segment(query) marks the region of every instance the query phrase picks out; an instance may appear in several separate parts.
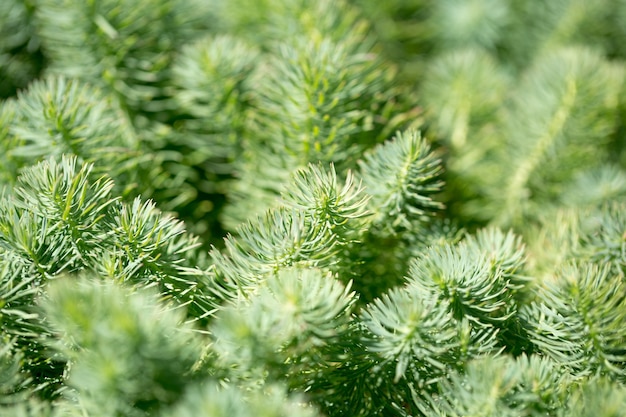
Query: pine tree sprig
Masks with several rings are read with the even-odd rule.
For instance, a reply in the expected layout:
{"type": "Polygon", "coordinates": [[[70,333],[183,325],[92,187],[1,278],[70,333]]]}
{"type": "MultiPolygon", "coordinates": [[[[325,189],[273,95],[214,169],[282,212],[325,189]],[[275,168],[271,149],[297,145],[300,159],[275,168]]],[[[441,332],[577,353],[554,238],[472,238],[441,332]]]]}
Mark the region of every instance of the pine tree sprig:
{"type": "Polygon", "coordinates": [[[257,282],[267,275],[286,267],[298,264],[321,267],[330,265],[337,252],[337,242],[332,232],[324,222],[316,222],[301,212],[284,208],[267,211],[265,216],[243,225],[239,229],[239,237],[235,238],[231,236],[225,239],[225,250],[221,252],[214,248],[211,253],[217,275],[230,290],[230,298],[234,295],[232,291],[240,290],[245,293],[256,287],[257,282]]]}
{"type": "Polygon", "coordinates": [[[183,394],[185,388],[198,378],[190,371],[201,357],[200,340],[190,327],[183,324],[184,314],[180,309],[167,308],[159,303],[157,295],[143,291],[131,291],[111,281],[66,278],[58,281],[49,287],[42,307],[51,327],[59,337],[58,342],[50,342],[69,362],[68,385],[74,389],[83,398],[82,405],[88,413],[97,413],[104,409],[128,416],[139,416],[149,412],[154,412],[176,402],[183,394]]]}
{"type": "Polygon", "coordinates": [[[21,255],[26,263],[34,266],[40,275],[40,279],[47,278],[63,270],[73,271],[80,265],[92,262],[91,254],[105,240],[106,232],[102,227],[102,221],[110,204],[116,200],[110,195],[113,184],[110,179],[104,178],[91,182],[89,176],[94,166],[86,164],[79,167],[76,157],[63,157],[59,164],[53,159],[47,160],[34,167],[25,170],[19,178],[12,197],[3,201],[4,215],[0,217],[1,239],[9,250],[21,255]]]}
{"type": "Polygon", "coordinates": [[[584,376],[601,375],[616,381],[624,381],[625,371],[623,367],[625,353],[622,347],[625,315],[624,302],[624,286],[622,276],[612,271],[606,266],[599,266],[591,264],[571,264],[562,269],[555,283],[546,283],[546,287],[538,295],[538,300],[522,310],[521,315],[525,322],[530,339],[542,352],[564,365],[570,367],[575,375],[584,376]]]}
{"type": "Polygon", "coordinates": [[[298,386],[303,390],[325,367],[334,368],[337,358],[330,354],[334,344],[339,342],[347,330],[352,306],[356,300],[355,293],[350,291],[350,287],[342,284],[333,276],[316,269],[289,268],[267,278],[251,296],[219,312],[211,329],[214,340],[213,349],[218,353],[217,362],[232,370],[230,375],[244,379],[259,378],[274,381],[287,380],[292,387],[298,386]]]}
{"type": "Polygon", "coordinates": [[[289,395],[281,385],[274,385],[262,390],[251,391],[230,386],[225,388],[220,386],[215,382],[196,385],[189,389],[185,396],[178,404],[163,412],[163,417],[196,417],[200,416],[223,417],[317,417],[321,416],[314,407],[307,405],[305,401],[296,396],[289,395]]]}
{"type": "Polygon", "coordinates": [[[367,196],[356,182],[352,174],[348,173],[345,181],[342,185],[332,165],[326,170],[321,165],[310,165],[306,168],[295,172],[291,178],[291,182],[284,187],[282,206],[267,211],[265,215],[240,226],[237,231],[238,237],[229,236],[225,241],[225,250],[222,254],[215,248],[211,252],[218,276],[222,277],[224,285],[233,289],[246,291],[255,287],[255,283],[264,276],[278,271],[282,268],[298,264],[324,268],[337,263],[341,248],[358,238],[360,230],[365,227],[364,218],[367,214],[365,207],[367,196]]]}
{"type": "Polygon", "coordinates": [[[567,388],[570,386],[566,376],[560,373],[556,365],[548,359],[536,356],[514,358],[507,356],[498,357],[482,357],[470,362],[463,373],[455,373],[440,382],[440,391],[433,402],[433,408],[423,407],[427,417],[444,415],[454,417],[465,416],[473,414],[487,416],[523,416],[535,417],[553,415],[566,405],[567,388]]]}
{"type": "Polygon", "coordinates": [[[517,224],[527,216],[536,217],[536,206],[557,199],[563,185],[573,180],[573,173],[581,166],[594,166],[606,151],[606,147],[615,126],[615,114],[618,103],[616,92],[620,90],[623,77],[623,70],[609,62],[594,50],[581,48],[561,48],[541,58],[529,71],[523,79],[519,91],[503,119],[508,138],[501,149],[501,155],[487,158],[484,167],[489,167],[492,179],[500,182],[489,189],[491,205],[480,208],[483,214],[489,214],[493,209],[494,223],[502,225],[517,224]],[[602,103],[598,107],[592,103],[602,103]]]}
{"type": "Polygon", "coordinates": [[[457,319],[467,318],[479,326],[490,326],[497,323],[501,325],[513,316],[516,310],[516,305],[512,289],[513,285],[498,268],[492,268],[484,253],[475,255],[471,246],[462,242],[456,246],[446,245],[439,247],[432,247],[412,263],[409,273],[409,283],[427,294],[445,301],[457,319]]]}
{"type": "Polygon", "coordinates": [[[426,383],[434,382],[437,378],[445,373],[446,366],[457,361],[455,354],[459,346],[457,329],[450,311],[438,303],[418,296],[418,291],[405,290],[392,290],[381,298],[374,301],[370,307],[362,313],[362,320],[371,335],[370,350],[379,354],[384,361],[395,362],[394,382],[398,382],[408,371],[426,383]]]}
{"type": "Polygon", "coordinates": [[[560,409],[557,415],[559,417],[571,416],[574,417],[604,417],[623,416],[626,403],[626,391],[622,384],[617,384],[606,379],[598,378],[584,383],[571,394],[569,406],[560,409]]]}
{"type": "Polygon", "coordinates": [[[353,231],[359,229],[362,223],[357,222],[367,216],[366,205],[369,198],[360,184],[357,184],[354,176],[350,170],[347,174],[342,186],[337,178],[337,174],[332,163],[329,169],[325,169],[320,165],[314,165],[310,164],[307,168],[296,171],[292,176],[290,183],[281,194],[284,205],[303,211],[312,218],[321,223],[325,223],[328,228],[336,236],[339,243],[344,244],[359,235],[353,231]]]}
{"type": "Polygon", "coordinates": [[[33,164],[47,157],[68,154],[76,155],[83,162],[95,163],[95,172],[101,174],[106,173],[127,183],[129,188],[135,187],[136,173],[133,177],[132,169],[142,160],[138,155],[139,142],[129,121],[115,100],[98,89],[88,84],[61,76],[52,76],[30,84],[28,89],[19,93],[17,99],[10,104],[2,103],[0,107],[11,106],[13,117],[7,120],[7,147],[6,152],[7,162],[17,167],[33,164]]]}
{"type": "Polygon", "coordinates": [[[443,183],[439,178],[442,172],[441,161],[417,131],[413,130],[398,132],[395,138],[390,141],[376,147],[368,153],[360,163],[360,168],[367,193],[372,196],[370,209],[376,217],[376,221],[382,224],[389,224],[393,229],[411,228],[411,222],[424,220],[443,207],[440,202],[433,200],[431,196],[441,190],[443,183]]]}
{"type": "Polygon", "coordinates": [[[293,45],[281,45],[277,52],[278,59],[274,61],[275,67],[262,84],[259,105],[263,117],[260,121],[266,137],[281,138],[273,146],[285,147],[286,152],[304,158],[305,163],[316,161],[344,163],[354,159],[355,151],[352,144],[339,142],[340,138],[351,136],[355,145],[371,145],[380,139],[381,130],[385,128],[384,111],[385,104],[393,104],[392,97],[380,96],[379,90],[393,94],[392,81],[393,68],[389,67],[374,53],[353,53],[345,43],[332,42],[328,39],[318,39],[295,38],[293,45]],[[290,120],[288,124],[281,123],[287,114],[290,120]],[[288,102],[284,98],[288,91],[291,98],[288,102]]]}
{"type": "Polygon", "coordinates": [[[465,48],[460,50],[453,50],[435,58],[429,63],[428,70],[421,85],[423,100],[427,108],[427,113],[433,121],[432,131],[449,146],[453,157],[461,160],[456,162],[452,161],[453,167],[465,168],[476,161],[468,160],[470,156],[474,159],[479,158],[475,153],[487,151],[484,146],[466,146],[469,140],[480,143],[482,134],[479,129],[487,123],[495,119],[510,83],[510,79],[493,56],[481,49],[465,48]]]}
{"type": "Polygon", "coordinates": [[[203,38],[184,48],[172,69],[173,84],[176,88],[175,97],[183,113],[193,116],[196,120],[193,126],[202,131],[224,131],[235,130],[233,124],[242,124],[242,107],[249,98],[251,88],[250,79],[261,57],[258,50],[239,39],[231,36],[220,36],[203,38]]]}
{"type": "Polygon", "coordinates": [[[164,0],[156,3],[146,0],[103,1],[91,4],[73,0],[53,1],[41,0],[36,8],[43,48],[51,60],[50,69],[54,73],[77,78],[96,84],[115,94],[125,108],[133,115],[144,112],[148,114],[165,110],[169,106],[163,102],[165,84],[169,78],[170,67],[179,43],[193,40],[202,30],[204,25],[203,18],[209,18],[210,14],[205,3],[197,1],[164,0]]]}

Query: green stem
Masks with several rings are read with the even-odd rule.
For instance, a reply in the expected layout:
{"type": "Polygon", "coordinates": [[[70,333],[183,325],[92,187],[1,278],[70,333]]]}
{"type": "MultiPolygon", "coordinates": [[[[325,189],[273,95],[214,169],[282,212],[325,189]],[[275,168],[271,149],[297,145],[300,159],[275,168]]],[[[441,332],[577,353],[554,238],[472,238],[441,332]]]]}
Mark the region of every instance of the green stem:
{"type": "Polygon", "coordinates": [[[527,157],[517,166],[511,177],[508,185],[505,191],[505,201],[503,205],[502,210],[496,219],[496,224],[501,225],[509,223],[519,215],[522,208],[522,200],[531,198],[531,194],[527,187],[530,177],[539,165],[545,160],[545,156],[557,141],[571,113],[572,108],[575,104],[577,93],[577,88],[576,83],[573,77],[568,77],[566,84],[567,88],[559,106],[555,112],[543,135],[537,138],[534,147],[527,157]]]}

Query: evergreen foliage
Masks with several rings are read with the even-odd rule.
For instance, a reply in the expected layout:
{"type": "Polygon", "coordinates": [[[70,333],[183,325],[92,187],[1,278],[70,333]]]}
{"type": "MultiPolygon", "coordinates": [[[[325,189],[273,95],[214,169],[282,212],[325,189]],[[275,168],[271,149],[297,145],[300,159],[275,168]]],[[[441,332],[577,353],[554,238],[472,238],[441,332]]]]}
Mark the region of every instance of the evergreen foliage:
{"type": "Polygon", "coordinates": [[[36,1],[6,0],[0,6],[0,98],[5,98],[14,95],[16,90],[26,87],[42,70],[45,63],[45,59],[41,51],[41,47],[34,16],[36,9],[36,1]]]}
{"type": "Polygon", "coordinates": [[[440,393],[425,411],[425,415],[430,416],[446,415],[451,416],[482,415],[487,416],[535,416],[554,415],[566,405],[563,401],[566,395],[564,388],[569,385],[564,376],[558,372],[554,363],[543,357],[522,355],[515,359],[508,356],[494,357],[480,357],[469,363],[464,373],[457,373],[440,383],[440,393]]]}
{"type": "Polygon", "coordinates": [[[50,60],[50,71],[80,78],[103,86],[114,93],[131,113],[160,111],[167,107],[158,99],[164,97],[164,81],[169,77],[174,53],[180,44],[194,39],[204,28],[204,19],[209,17],[203,2],[173,0],[154,3],[144,0],[86,2],[73,0],[60,1],[36,1],[39,30],[45,52],[50,60]]]}
{"type": "Polygon", "coordinates": [[[107,172],[111,175],[125,180],[124,175],[129,173],[133,159],[137,160],[138,140],[126,116],[112,98],[103,94],[100,90],[78,81],[59,76],[33,82],[26,91],[20,92],[15,103],[14,112],[6,113],[8,118],[5,126],[7,130],[4,146],[5,159],[14,167],[13,175],[17,175],[17,168],[31,164],[47,156],[70,154],[79,157],[81,161],[97,162],[96,171],[107,172]]]}
{"type": "Polygon", "coordinates": [[[624,146],[626,1],[566,0],[544,2],[501,0],[319,0],[2,0],[0,6],[0,415],[23,417],[338,416],[460,417],[465,416],[626,416],[626,215],[626,150],[624,146]]]}

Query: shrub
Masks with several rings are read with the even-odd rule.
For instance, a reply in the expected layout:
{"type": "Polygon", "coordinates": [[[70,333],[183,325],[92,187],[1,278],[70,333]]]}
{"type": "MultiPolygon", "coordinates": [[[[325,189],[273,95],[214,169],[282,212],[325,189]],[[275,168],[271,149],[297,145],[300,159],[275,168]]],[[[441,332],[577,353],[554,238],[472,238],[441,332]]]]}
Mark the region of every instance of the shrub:
{"type": "Polygon", "coordinates": [[[398,1],[218,0],[6,0],[0,6],[0,247],[0,415],[21,416],[520,416],[625,416],[626,310],[624,303],[626,181],[624,133],[624,1],[564,0],[549,2],[429,0],[398,1]]]}

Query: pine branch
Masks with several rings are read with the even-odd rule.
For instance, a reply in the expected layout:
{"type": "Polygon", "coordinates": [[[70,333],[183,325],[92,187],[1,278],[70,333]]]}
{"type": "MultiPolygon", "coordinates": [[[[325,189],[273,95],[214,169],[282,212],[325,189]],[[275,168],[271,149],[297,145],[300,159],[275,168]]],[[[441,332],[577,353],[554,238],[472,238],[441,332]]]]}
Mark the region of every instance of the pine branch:
{"type": "Polygon", "coordinates": [[[493,223],[518,225],[523,219],[536,217],[541,204],[548,204],[558,198],[563,185],[571,181],[580,166],[598,166],[598,162],[606,155],[606,146],[615,126],[616,94],[622,82],[622,70],[608,62],[596,52],[586,49],[566,48],[553,52],[537,62],[526,75],[504,119],[507,140],[498,152],[487,158],[479,172],[484,176],[484,192],[489,196],[487,201],[476,202],[472,210],[482,216],[493,216],[493,223]]]}
{"type": "Polygon", "coordinates": [[[206,266],[204,258],[196,251],[199,246],[198,238],[187,233],[182,222],[159,211],[151,201],[143,202],[137,198],[132,205],[120,204],[113,206],[106,222],[107,229],[111,231],[111,237],[107,240],[107,244],[99,254],[100,262],[89,266],[104,276],[117,280],[142,285],[155,286],[166,296],[187,307],[190,320],[205,320],[214,312],[215,302],[209,291],[211,285],[210,276],[203,270],[206,266]]]}
{"type": "Polygon", "coordinates": [[[418,292],[410,289],[392,290],[375,301],[362,315],[362,319],[371,336],[369,347],[371,351],[378,353],[384,362],[395,362],[394,382],[398,382],[409,371],[412,377],[430,383],[440,377],[446,366],[456,362],[459,344],[456,339],[458,332],[451,314],[444,306],[420,297],[418,292]]]}
{"type": "Polygon", "coordinates": [[[428,69],[421,84],[422,100],[427,109],[427,114],[434,125],[433,130],[451,149],[452,156],[456,159],[449,162],[454,170],[465,170],[480,160],[480,153],[484,154],[488,149],[477,144],[485,145],[480,130],[484,125],[495,120],[511,81],[503,69],[492,55],[480,49],[471,49],[466,48],[445,53],[432,59],[428,65],[428,69]],[[472,144],[466,143],[471,140],[472,144]]]}
{"type": "Polygon", "coordinates": [[[570,385],[566,375],[562,374],[554,363],[547,359],[535,356],[522,356],[516,359],[506,356],[499,357],[483,357],[469,363],[465,372],[452,374],[450,378],[440,381],[440,392],[432,403],[433,408],[424,407],[424,416],[443,416],[457,417],[470,415],[493,416],[523,416],[534,417],[554,415],[566,405],[567,389],[570,385]]]}
{"type": "Polygon", "coordinates": [[[161,1],[144,0],[100,1],[92,4],[76,0],[53,1],[43,0],[38,3],[37,17],[44,49],[51,59],[50,69],[55,73],[82,79],[101,86],[116,94],[125,109],[130,111],[133,116],[140,112],[155,113],[163,110],[168,106],[161,101],[165,95],[164,86],[169,76],[168,72],[177,48],[182,43],[193,40],[203,28],[203,18],[210,18],[206,4],[196,1],[165,0],[161,1]]]}
{"type": "MultiPolygon", "coordinates": [[[[424,297],[420,289],[414,286],[408,286],[404,288],[392,290],[370,304],[361,315],[364,328],[362,335],[367,351],[373,353],[375,357],[367,358],[372,361],[370,370],[365,362],[355,366],[356,370],[363,369],[372,374],[367,377],[372,385],[385,389],[384,393],[373,391],[377,397],[373,400],[374,409],[370,409],[365,413],[389,408],[389,415],[412,415],[419,410],[420,405],[436,392],[436,383],[454,370],[461,370],[469,360],[479,355],[497,354],[498,350],[494,329],[479,329],[466,320],[456,321],[446,302],[441,302],[432,297],[424,297]]],[[[351,383],[363,383],[353,371],[351,383]]]]}
{"type": "Polygon", "coordinates": [[[89,177],[93,168],[89,165],[78,166],[76,158],[64,157],[59,164],[53,158],[27,170],[18,178],[13,198],[3,201],[5,208],[1,221],[2,233],[1,238],[7,250],[6,255],[13,254],[21,258],[36,271],[39,279],[46,279],[63,271],[75,271],[82,265],[88,264],[94,261],[93,253],[106,240],[107,232],[103,227],[102,220],[107,214],[108,206],[116,200],[110,196],[113,185],[111,179],[103,178],[92,183],[89,177]]]}
{"type": "MultiPolygon", "coordinates": [[[[27,382],[26,389],[31,392],[40,392],[42,396],[52,398],[56,396],[63,373],[63,365],[50,360],[40,340],[50,334],[41,316],[34,306],[34,300],[42,291],[42,283],[52,268],[57,267],[50,262],[55,252],[49,249],[45,236],[45,231],[33,216],[19,215],[14,208],[0,201],[0,320],[1,338],[12,341],[7,346],[14,346],[13,357],[22,356],[19,372],[27,382]]],[[[5,377],[11,378],[10,374],[5,377]]]]}
{"type": "Polygon", "coordinates": [[[141,291],[133,292],[110,281],[78,280],[62,279],[49,286],[43,308],[50,325],[61,338],[54,345],[70,362],[68,384],[75,392],[68,395],[79,395],[86,413],[97,414],[106,409],[112,415],[141,416],[147,413],[155,413],[180,399],[185,389],[197,379],[193,372],[194,365],[201,359],[201,340],[191,328],[183,324],[184,314],[180,309],[172,309],[159,304],[157,295],[141,291]]]}
{"type": "Polygon", "coordinates": [[[523,249],[519,240],[510,234],[506,235],[496,230],[483,230],[475,237],[470,237],[456,245],[446,245],[431,248],[413,262],[409,274],[410,283],[420,290],[444,301],[457,319],[465,318],[480,327],[503,326],[517,312],[516,291],[523,289],[528,280],[518,274],[524,263],[523,249]]]}
{"type": "Polygon", "coordinates": [[[212,417],[316,417],[321,415],[313,407],[308,406],[297,397],[287,395],[281,386],[271,386],[263,392],[251,392],[231,387],[223,388],[214,382],[203,386],[194,386],[188,392],[180,403],[163,413],[163,417],[194,417],[208,415],[212,417]]]}
{"type": "Polygon", "coordinates": [[[333,165],[328,169],[324,169],[321,165],[314,165],[310,164],[307,168],[296,171],[292,176],[290,183],[282,193],[284,204],[297,210],[301,210],[307,215],[327,227],[339,244],[346,244],[358,237],[359,231],[364,225],[361,219],[367,215],[365,208],[368,201],[368,197],[359,183],[358,186],[352,172],[348,170],[343,186],[339,181],[333,165]]]}
{"type": "Polygon", "coordinates": [[[332,353],[334,343],[339,343],[347,329],[351,307],[356,299],[348,286],[344,287],[335,277],[316,269],[291,268],[282,270],[266,279],[248,299],[244,299],[218,313],[211,329],[215,339],[213,348],[217,354],[216,362],[225,369],[229,369],[230,378],[240,380],[252,385],[267,381],[285,381],[294,389],[305,390],[316,378],[320,378],[323,371],[332,379],[332,370],[336,365],[338,357],[332,353]]]}
{"type": "Polygon", "coordinates": [[[268,144],[302,159],[305,163],[315,161],[347,163],[346,158],[354,158],[355,152],[348,143],[338,142],[349,135],[355,145],[372,145],[381,139],[380,134],[388,121],[385,117],[393,104],[393,69],[372,52],[354,52],[348,42],[334,42],[326,38],[318,39],[296,38],[292,43],[279,46],[275,53],[278,59],[273,60],[261,88],[259,106],[261,130],[264,138],[276,138],[268,144]],[[284,124],[287,119],[290,123],[284,124]]]}
{"type": "Polygon", "coordinates": [[[626,391],[623,386],[601,379],[599,380],[592,380],[582,385],[580,389],[574,391],[571,397],[569,407],[559,410],[558,417],[572,416],[573,417],[609,417],[622,415],[626,401],[626,391]]]}
{"type": "Polygon", "coordinates": [[[21,92],[15,102],[2,104],[2,108],[9,107],[2,111],[7,117],[6,137],[8,141],[6,151],[7,162],[19,168],[38,162],[45,157],[67,154],[74,154],[83,162],[95,162],[95,171],[100,174],[105,173],[119,179],[130,188],[137,179],[130,173],[140,160],[138,153],[139,142],[128,120],[114,99],[106,95],[102,91],[87,84],[62,77],[50,77],[40,81],[33,82],[27,91],[21,92]]]}
{"type": "Polygon", "coordinates": [[[532,342],[544,353],[564,365],[570,367],[575,375],[602,375],[623,383],[625,372],[623,366],[625,353],[622,347],[626,310],[624,306],[624,288],[622,276],[611,272],[607,266],[601,267],[591,264],[571,265],[560,273],[556,282],[545,284],[545,288],[538,294],[538,302],[534,303],[521,311],[521,318],[527,322],[528,333],[532,342]]]}
{"type": "Polygon", "coordinates": [[[424,221],[438,210],[443,208],[442,204],[432,199],[431,195],[435,194],[441,190],[443,184],[439,177],[442,171],[441,161],[430,149],[429,145],[421,139],[419,132],[410,130],[402,133],[398,132],[395,138],[390,141],[378,146],[364,156],[364,160],[360,162],[360,167],[367,193],[372,196],[370,209],[376,216],[374,221],[392,230],[415,229],[415,221],[424,221]]]}
{"type": "Polygon", "coordinates": [[[286,267],[298,264],[319,267],[329,267],[335,263],[341,246],[354,239],[362,226],[361,218],[365,215],[364,206],[367,198],[360,187],[355,185],[352,175],[348,174],[344,186],[339,183],[333,165],[327,172],[319,166],[310,165],[308,168],[295,173],[291,184],[287,186],[284,195],[285,203],[291,207],[280,207],[268,210],[264,216],[243,225],[237,230],[238,238],[228,237],[225,241],[226,250],[222,254],[214,248],[211,253],[220,282],[228,289],[225,297],[229,298],[241,291],[245,293],[255,288],[257,282],[267,275],[286,267]]]}
{"type": "Polygon", "coordinates": [[[405,122],[393,78],[393,69],[372,51],[355,51],[349,40],[333,41],[328,38],[308,38],[299,37],[287,44],[279,44],[267,58],[268,62],[258,73],[259,84],[254,102],[255,124],[250,126],[242,160],[236,165],[236,173],[239,179],[229,193],[233,203],[226,211],[230,223],[242,222],[261,209],[268,208],[263,203],[272,201],[280,192],[278,186],[286,180],[286,175],[311,163],[335,163],[340,173],[355,167],[359,152],[381,141],[388,132],[405,122]],[[257,203],[249,206],[250,195],[254,196],[257,203]],[[401,113],[394,119],[393,113],[401,113]]]}
{"type": "Polygon", "coordinates": [[[334,41],[349,41],[355,49],[367,49],[372,43],[371,39],[364,39],[368,32],[370,22],[362,18],[360,10],[352,5],[349,1],[341,0],[322,0],[318,1],[302,0],[295,1],[287,0],[236,0],[216,3],[214,11],[221,30],[239,36],[244,37],[266,49],[270,49],[276,44],[282,42],[286,39],[291,39],[303,36],[312,39],[328,37],[334,41]]]}
{"type": "Polygon", "coordinates": [[[238,231],[239,239],[230,236],[225,239],[225,249],[222,254],[214,247],[210,254],[215,265],[215,272],[218,280],[224,288],[223,296],[227,299],[234,297],[240,292],[244,294],[254,289],[260,280],[264,277],[283,268],[298,264],[319,267],[328,266],[337,252],[333,236],[324,224],[320,224],[310,220],[304,213],[281,208],[273,210],[269,210],[266,215],[241,226],[238,231]]]}
{"type": "Polygon", "coordinates": [[[203,38],[184,48],[172,69],[172,83],[176,89],[175,98],[180,112],[190,118],[183,121],[184,129],[200,135],[199,146],[192,147],[195,152],[207,152],[206,145],[210,144],[210,152],[216,152],[215,147],[225,147],[223,151],[217,150],[217,156],[231,160],[239,154],[231,149],[237,147],[238,136],[242,134],[248,115],[247,111],[252,99],[253,83],[253,74],[261,58],[257,49],[234,37],[224,35],[222,36],[203,38]]]}

